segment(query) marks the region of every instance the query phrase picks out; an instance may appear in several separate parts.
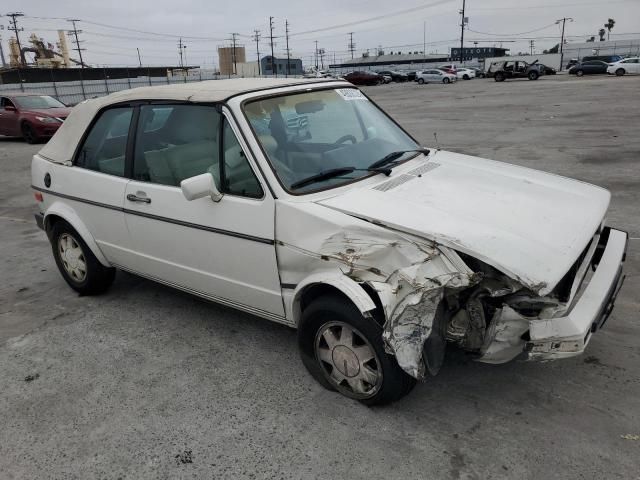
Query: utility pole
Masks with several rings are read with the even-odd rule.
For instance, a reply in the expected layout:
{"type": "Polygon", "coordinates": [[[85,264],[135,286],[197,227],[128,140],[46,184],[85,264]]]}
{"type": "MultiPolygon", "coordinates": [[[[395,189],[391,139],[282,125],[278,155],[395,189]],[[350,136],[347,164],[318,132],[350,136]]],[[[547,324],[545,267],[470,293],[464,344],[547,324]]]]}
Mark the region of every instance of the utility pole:
{"type": "Polygon", "coordinates": [[[78,53],[80,62],[81,64],[81,68],[85,68],[85,64],[82,57],[82,51],[86,49],[81,48],[81,42],[78,37],[78,33],[82,33],[82,30],[78,30],[75,23],[81,21],[77,19],[69,19],[68,21],[72,23],[73,29],[71,33],[75,39],[71,41],[76,45],[76,49],[78,53]]]}
{"type": "Polygon", "coordinates": [[[180,59],[180,67],[183,68],[184,68],[183,55],[183,45],[182,38],[180,38],[178,44],[179,53],[180,59]]]}
{"type": "Polygon", "coordinates": [[[232,33],[232,54],[233,70],[233,74],[237,75],[237,63],[236,46],[237,44],[236,39],[239,34],[237,33],[232,33]]]}
{"type": "Polygon", "coordinates": [[[534,53],[534,48],[535,42],[534,40],[530,40],[530,55],[533,55],[534,53]]]}
{"type": "Polygon", "coordinates": [[[463,51],[464,45],[464,36],[465,22],[466,24],[465,18],[465,14],[466,0],[463,0],[462,10],[460,11],[461,15],[461,33],[460,54],[460,62],[463,63],[464,59],[464,55],[463,51]]]}
{"type": "Polygon", "coordinates": [[[355,45],[353,41],[353,32],[351,32],[349,33],[350,39],[348,46],[348,50],[351,54],[351,58],[354,59],[355,45]]]}
{"type": "Polygon", "coordinates": [[[256,29],[255,28],[253,39],[255,40],[256,44],[257,63],[258,65],[258,74],[260,77],[261,73],[260,56],[259,48],[260,30],[256,29]]]}
{"type": "Polygon", "coordinates": [[[289,27],[288,20],[285,20],[285,30],[286,46],[287,60],[286,73],[285,75],[287,78],[290,73],[290,59],[289,38],[289,27]]]}
{"type": "Polygon", "coordinates": [[[270,15],[269,20],[270,18],[270,36],[271,58],[271,66],[272,76],[273,74],[276,78],[277,76],[277,71],[275,65],[274,52],[273,31],[274,27],[273,25],[273,21],[274,17],[270,15]]]}
{"type": "Polygon", "coordinates": [[[141,56],[139,48],[138,47],[136,48],[137,52],[139,61],[139,65],[141,69],[142,67],[141,56]]]}
{"type": "Polygon", "coordinates": [[[565,27],[566,21],[571,21],[572,23],[573,19],[569,17],[563,17],[562,19],[558,19],[555,23],[558,24],[562,22],[562,29],[560,45],[560,71],[562,70],[563,66],[563,51],[564,41],[565,27]]]}
{"type": "Polygon", "coordinates": [[[423,54],[426,59],[426,21],[424,21],[423,24],[423,54]]]}
{"type": "Polygon", "coordinates": [[[318,42],[316,39],[315,44],[315,66],[316,74],[318,71],[318,42]]]}
{"type": "Polygon", "coordinates": [[[19,32],[25,30],[22,28],[18,28],[16,19],[25,15],[20,12],[7,13],[6,16],[11,17],[10,24],[8,30],[13,31],[15,34],[17,44],[20,54],[20,59],[22,66],[26,66],[26,59],[22,50],[19,37],[19,32]]]}

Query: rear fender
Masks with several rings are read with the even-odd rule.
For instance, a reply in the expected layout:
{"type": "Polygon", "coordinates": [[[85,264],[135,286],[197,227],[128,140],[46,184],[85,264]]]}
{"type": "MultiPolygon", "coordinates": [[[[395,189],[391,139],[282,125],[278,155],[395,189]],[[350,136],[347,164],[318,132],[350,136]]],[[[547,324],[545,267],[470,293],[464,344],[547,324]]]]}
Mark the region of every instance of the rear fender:
{"type": "Polygon", "coordinates": [[[90,232],[86,226],[74,210],[68,205],[59,201],[54,201],[50,207],[46,211],[44,215],[44,222],[45,230],[49,237],[51,230],[51,221],[54,216],[60,217],[71,225],[78,233],[101,264],[106,267],[111,266],[104,255],[101,251],[90,232]]]}

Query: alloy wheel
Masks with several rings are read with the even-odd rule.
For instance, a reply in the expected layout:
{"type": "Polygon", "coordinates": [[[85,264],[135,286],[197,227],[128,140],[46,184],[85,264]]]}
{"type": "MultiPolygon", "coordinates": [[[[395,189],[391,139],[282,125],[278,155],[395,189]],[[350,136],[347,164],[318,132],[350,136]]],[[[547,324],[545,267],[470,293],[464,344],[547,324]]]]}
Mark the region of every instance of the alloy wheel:
{"type": "Polygon", "coordinates": [[[366,399],[376,394],[382,385],[382,365],[373,347],[359,331],[346,323],[334,320],[323,325],[317,332],[314,345],[316,359],[320,365],[325,376],[332,386],[345,395],[357,399],[366,399]]]}
{"type": "Polygon", "coordinates": [[[58,240],[58,250],[60,257],[60,259],[66,272],[74,281],[80,283],[84,281],[87,275],[87,263],[81,247],[74,237],[67,233],[63,233],[58,240]]]}

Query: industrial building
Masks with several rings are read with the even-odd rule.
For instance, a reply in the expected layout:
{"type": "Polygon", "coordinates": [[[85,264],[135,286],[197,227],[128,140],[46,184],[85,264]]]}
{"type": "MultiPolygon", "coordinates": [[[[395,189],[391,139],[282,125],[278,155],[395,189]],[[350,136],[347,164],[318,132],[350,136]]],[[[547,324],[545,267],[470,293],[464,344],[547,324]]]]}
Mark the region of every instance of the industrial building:
{"type": "Polygon", "coordinates": [[[222,75],[233,75],[238,73],[238,64],[246,63],[246,56],[245,47],[236,45],[237,46],[228,46],[218,47],[218,53],[220,73],[222,75]]]}
{"type": "Polygon", "coordinates": [[[260,59],[261,75],[272,75],[277,74],[278,76],[293,75],[302,75],[304,72],[301,59],[291,58],[278,58],[268,55],[260,59]]]}

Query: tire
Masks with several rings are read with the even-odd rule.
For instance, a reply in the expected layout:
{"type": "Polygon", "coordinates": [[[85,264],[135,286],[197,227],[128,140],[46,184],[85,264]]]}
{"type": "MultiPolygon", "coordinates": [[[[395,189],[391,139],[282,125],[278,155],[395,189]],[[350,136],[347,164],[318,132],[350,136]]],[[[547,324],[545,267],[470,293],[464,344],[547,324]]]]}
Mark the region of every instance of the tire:
{"type": "Polygon", "coordinates": [[[530,71],[527,76],[529,80],[531,80],[533,81],[538,79],[539,77],[539,73],[535,71],[530,71]]]}
{"type": "Polygon", "coordinates": [[[422,85],[423,83],[424,85],[425,81],[423,78],[419,78],[417,81],[417,83],[422,85]]]}
{"type": "Polygon", "coordinates": [[[496,73],[494,76],[494,80],[497,82],[502,82],[506,79],[505,78],[504,74],[500,73],[496,73]]]}
{"type": "Polygon", "coordinates": [[[579,70],[574,73],[577,75],[575,76],[580,77],[584,75],[584,71],[580,70],[579,70]]]}
{"type": "Polygon", "coordinates": [[[353,303],[337,295],[325,295],[315,299],[304,309],[298,331],[298,344],[303,364],[314,378],[327,389],[335,391],[369,406],[387,404],[398,400],[408,394],[416,384],[415,379],[402,370],[397,363],[395,357],[385,352],[382,337],[382,328],[373,318],[365,318],[353,303]],[[344,361],[344,368],[337,368],[340,363],[344,361]]]}
{"type": "Polygon", "coordinates": [[[445,77],[443,80],[444,85],[445,84],[449,84],[451,82],[449,78],[445,77]]]}
{"type": "Polygon", "coordinates": [[[35,144],[39,142],[39,138],[30,124],[25,121],[21,126],[21,132],[24,139],[28,144],[35,144]]]}
{"type": "Polygon", "coordinates": [[[81,237],[70,224],[63,220],[58,220],[51,230],[50,239],[55,260],[61,274],[70,287],[82,295],[95,295],[105,292],[113,282],[115,277],[115,269],[103,266],[97,259],[81,237]],[[84,275],[82,270],[84,267],[84,275]]]}
{"type": "Polygon", "coordinates": [[[463,76],[463,80],[470,80],[470,79],[469,75],[465,74],[463,76]]]}
{"type": "Polygon", "coordinates": [[[622,76],[626,73],[625,69],[621,68],[620,68],[616,70],[615,73],[616,76],[622,76]]]}

